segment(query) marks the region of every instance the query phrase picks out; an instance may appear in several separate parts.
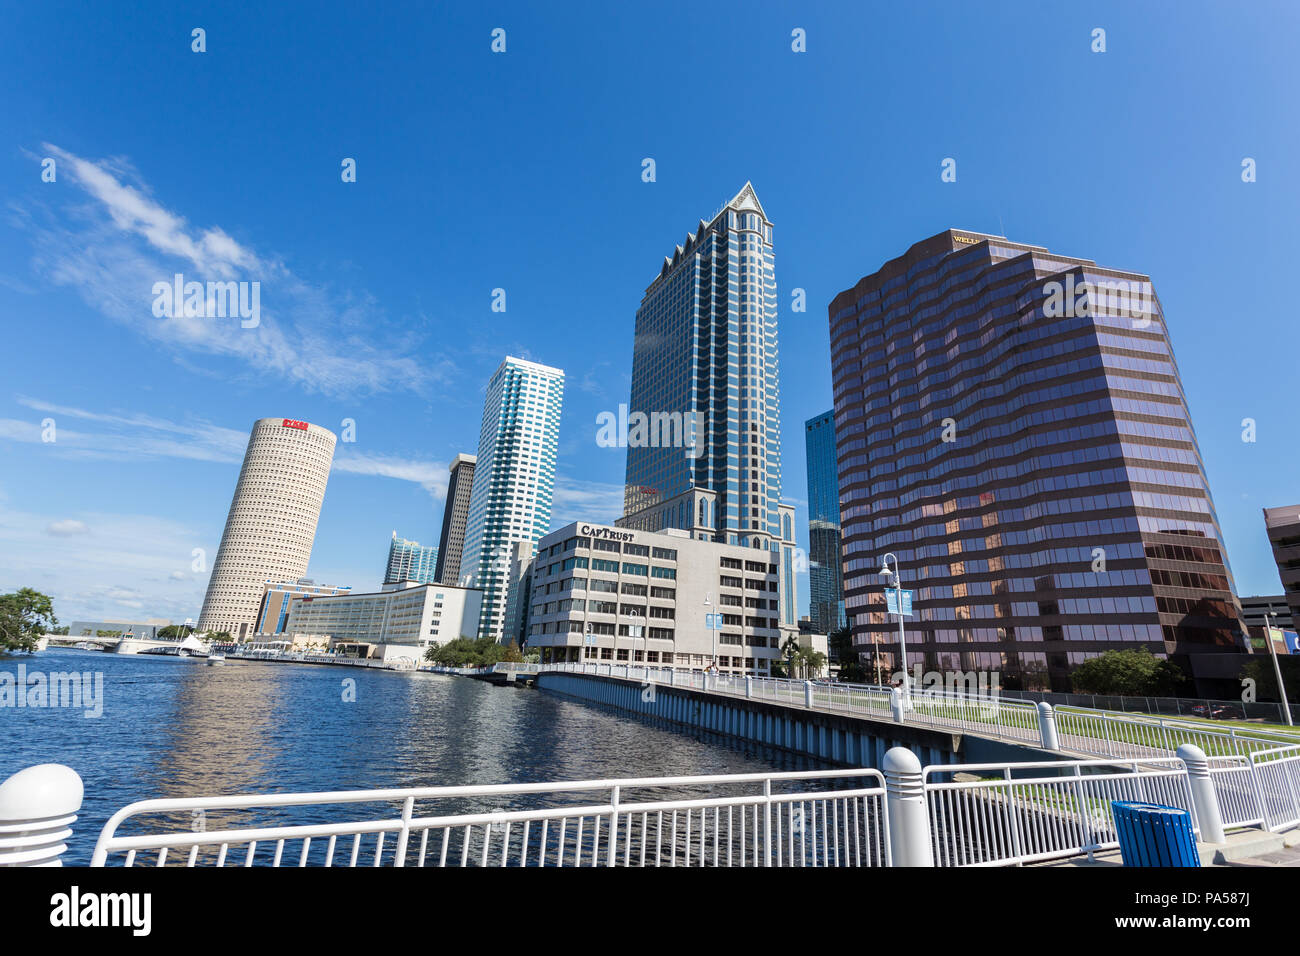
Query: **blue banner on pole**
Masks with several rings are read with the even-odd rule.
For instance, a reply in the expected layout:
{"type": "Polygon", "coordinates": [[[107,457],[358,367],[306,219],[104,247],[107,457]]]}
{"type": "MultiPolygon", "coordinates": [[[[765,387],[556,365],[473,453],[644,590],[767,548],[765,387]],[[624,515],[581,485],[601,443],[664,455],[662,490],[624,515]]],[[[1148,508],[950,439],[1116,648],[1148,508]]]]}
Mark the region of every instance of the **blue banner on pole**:
{"type": "MultiPolygon", "coordinates": [[[[899,591],[896,589],[886,589],[887,603],[887,613],[892,614],[898,614],[898,597],[899,591]]],[[[913,592],[910,590],[902,590],[903,606],[902,614],[905,616],[912,616],[912,600],[913,592]]]]}

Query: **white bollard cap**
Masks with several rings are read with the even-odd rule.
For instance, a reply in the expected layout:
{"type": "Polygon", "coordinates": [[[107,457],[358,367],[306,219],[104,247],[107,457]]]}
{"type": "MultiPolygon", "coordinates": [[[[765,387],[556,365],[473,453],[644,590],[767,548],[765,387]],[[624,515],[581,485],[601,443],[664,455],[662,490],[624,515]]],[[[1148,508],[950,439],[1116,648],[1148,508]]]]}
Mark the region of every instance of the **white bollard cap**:
{"type": "Polygon", "coordinates": [[[1037,703],[1036,707],[1039,713],[1045,715],[1050,714],[1053,710],[1052,705],[1044,700],[1037,703]]]}
{"type": "Polygon", "coordinates": [[[922,772],[922,766],[919,759],[913,751],[904,747],[893,747],[886,752],[883,759],[881,770],[887,775],[893,774],[902,775],[910,774],[919,776],[922,772]]]}
{"type": "Polygon", "coordinates": [[[1208,767],[1208,758],[1204,751],[1193,743],[1183,743],[1176,749],[1176,755],[1191,767],[1202,768],[1208,767]]]}
{"type": "Polygon", "coordinates": [[[24,821],[63,816],[77,812],[81,808],[84,792],[83,784],[79,775],[69,767],[52,763],[32,766],[12,775],[0,785],[0,821],[24,821]]]}

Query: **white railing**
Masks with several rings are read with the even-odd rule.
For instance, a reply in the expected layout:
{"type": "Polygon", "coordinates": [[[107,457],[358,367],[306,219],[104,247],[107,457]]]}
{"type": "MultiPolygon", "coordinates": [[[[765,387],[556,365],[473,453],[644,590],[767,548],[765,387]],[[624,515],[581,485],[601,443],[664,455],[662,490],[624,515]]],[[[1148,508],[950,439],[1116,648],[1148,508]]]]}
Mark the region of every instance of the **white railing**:
{"type": "MultiPolygon", "coordinates": [[[[1300,737],[1282,731],[1235,728],[1217,731],[1192,722],[1070,707],[1054,709],[1060,749],[1092,756],[1128,759],[1173,755],[1182,743],[1193,743],[1211,757],[1243,755],[1277,748],[1280,743],[1300,745],[1300,737]]],[[[713,676],[701,672],[612,663],[565,663],[538,666],[538,672],[563,672],[636,680],[805,707],[811,702],[813,709],[887,718],[891,716],[891,687],[725,674],[713,676]]],[[[903,716],[903,723],[946,730],[953,730],[1038,746],[1047,746],[1035,702],[949,689],[912,689],[903,716]]]]}
{"type": "Polygon", "coordinates": [[[1261,732],[1232,728],[1223,731],[1209,729],[1193,723],[1161,718],[1146,718],[1105,711],[1090,712],[1072,708],[1055,708],[1055,716],[1064,748],[1085,753],[1119,757],[1138,757],[1175,752],[1182,743],[1193,743],[1211,757],[1245,755],[1257,750],[1274,749],[1289,736],[1281,733],[1275,737],[1261,732]]]}
{"type": "Polygon", "coordinates": [[[930,766],[923,771],[934,862],[936,866],[991,866],[1020,864],[1073,856],[1118,847],[1111,800],[1148,801],[1187,809],[1195,816],[1186,768],[1180,759],[1164,758],[1121,765],[1102,760],[930,766]],[[958,773],[980,777],[974,780],[938,780],[958,773]]]}
{"type": "Polygon", "coordinates": [[[1220,810],[1222,823],[1227,828],[1265,825],[1260,797],[1261,792],[1251,760],[1248,756],[1234,755],[1209,758],[1208,769],[1220,810]]]}
{"type": "MultiPolygon", "coordinates": [[[[1193,744],[1183,744],[1177,758],[922,765],[911,751],[897,746],[886,752],[882,770],[863,769],[146,800],[129,805],[109,819],[97,841],[90,865],[215,866],[995,866],[1033,863],[1117,847],[1112,801],[1150,802],[1185,809],[1203,842],[1224,843],[1226,829],[1257,825],[1274,831],[1300,825],[1300,747],[1209,759],[1193,744]]],[[[68,767],[45,765],[20,772],[0,785],[0,864],[58,865],[83,797],[80,777],[68,767]]]]}
{"type": "Polygon", "coordinates": [[[136,865],[148,854],[148,865],[217,866],[381,866],[882,866],[889,860],[884,780],[879,771],[867,769],[385,790],[148,800],[129,805],[109,819],[97,841],[91,866],[136,865]]]}
{"type": "Polygon", "coordinates": [[[1293,745],[1269,750],[1251,752],[1249,760],[1263,826],[1271,830],[1277,830],[1300,824],[1300,746],[1293,745]]]}

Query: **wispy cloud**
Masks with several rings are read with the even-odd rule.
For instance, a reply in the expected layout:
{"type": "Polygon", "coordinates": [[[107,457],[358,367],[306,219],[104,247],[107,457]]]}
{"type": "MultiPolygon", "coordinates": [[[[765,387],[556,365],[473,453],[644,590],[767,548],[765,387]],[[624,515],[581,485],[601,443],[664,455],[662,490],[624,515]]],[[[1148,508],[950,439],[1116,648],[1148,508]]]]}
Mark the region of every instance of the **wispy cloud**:
{"type": "Polygon", "coordinates": [[[91,529],[82,521],[73,519],[65,519],[53,522],[47,526],[47,533],[55,536],[66,537],[89,534],[91,529]]]}
{"type": "Polygon", "coordinates": [[[404,459],[392,456],[343,451],[336,453],[333,464],[333,471],[386,477],[418,483],[437,500],[445,499],[449,477],[448,466],[424,461],[404,459]]]}
{"type": "Polygon", "coordinates": [[[313,284],[297,276],[274,256],[265,255],[238,241],[219,225],[197,228],[159,202],[128,164],[120,160],[90,161],[47,143],[42,150],[58,160],[60,181],[75,184],[90,201],[36,217],[22,210],[18,222],[34,233],[36,270],[48,280],[74,288],[93,309],[178,352],[225,356],[252,372],[273,373],[310,390],[334,394],[393,391],[427,392],[432,385],[449,379],[455,367],[449,361],[431,362],[401,352],[417,345],[404,332],[383,339],[386,316],[372,297],[313,284]],[[177,271],[194,281],[255,281],[261,284],[261,323],[255,328],[242,328],[238,320],[177,316],[157,318],[153,313],[153,284],[170,280],[177,271]]]}
{"type": "Polygon", "coordinates": [[[576,479],[562,474],[557,476],[553,497],[552,528],[560,527],[577,519],[609,524],[622,515],[624,500],[624,485],[613,484],[576,479]]]}
{"type": "MultiPolygon", "coordinates": [[[[250,433],[200,420],[177,422],[152,416],[123,412],[100,412],[19,396],[17,402],[54,421],[53,442],[49,442],[46,431],[39,422],[8,418],[0,419],[0,440],[47,444],[54,453],[76,458],[119,461],[170,458],[229,463],[241,462],[250,433]],[[93,430],[82,430],[66,426],[66,421],[91,423],[93,430]]],[[[336,448],[332,471],[390,478],[419,484],[437,500],[444,500],[448,481],[447,465],[380,453],[363,452],[341,443],[336,448]]]]}

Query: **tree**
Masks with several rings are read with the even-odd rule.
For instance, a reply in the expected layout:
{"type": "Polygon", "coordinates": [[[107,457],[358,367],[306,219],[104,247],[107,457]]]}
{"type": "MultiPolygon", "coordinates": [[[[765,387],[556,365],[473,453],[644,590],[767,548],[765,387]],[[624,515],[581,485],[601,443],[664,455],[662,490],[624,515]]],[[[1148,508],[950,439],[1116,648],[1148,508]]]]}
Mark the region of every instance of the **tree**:
{"type": "Polygon", "coordinates": [[[795,672],[794,667],[795,660],[799,655],[801,648],[797,635],[791,632],[781,645],[780,649],[783,657],[786,661],[785,668],[786,673],[793,677],[795,672]]]}
{"type": "Polygon", "coordinates": [[[426,651],[425,658],[428,662],[451,667],[486,667],[502,661],[519,662],[523,660],[523,656],[514,642],[504,646],[489,636],[477,639],[461,637],[442,645],[431,647],[426,651]]]}
{"type": "Polygon", "coordinates": [[[809,648],[802,648],[799,653],[798,658],[803,676],[819,676],[826,664],[827,657],[825,653],[809,648]]]}
{"type": "Polygon", "coordinates": [[[51,631],[58,623],[54,616],[51,597],[30,588],[22,588],[16,592],[0,595],[0,650],[34,651],[41,636],[51,631]]]}
{"type": "Polygon", "coordinates": [[[1171,661],[1156,659],[1147,648],[1106,652],[1083,662],[1071,674],[1072,687],[1077,692],[1106,695],[1129,696],[1174,696],[1186,685],[1187,679],[1181,669],[1171,661]]]}
{"type": "Polygon", "coordinates": [[[861,664],[858,653],[852,642],[851,631],[847,626],[832,632],[828,637],[828,646],[831,652],[831,659],[839,663],[839,680],[847,682],[865,682],[868,676],[866,670],[861,664]]]}
{"type": "Polygon", "coordinates": [[[165,639],[178,640],[190,635],[195,631],[193,626],[186,624],[180,625],[168,625],[159,629],[156,636],[161,639],[165,639]]]}

